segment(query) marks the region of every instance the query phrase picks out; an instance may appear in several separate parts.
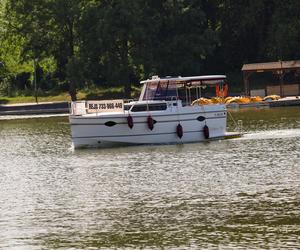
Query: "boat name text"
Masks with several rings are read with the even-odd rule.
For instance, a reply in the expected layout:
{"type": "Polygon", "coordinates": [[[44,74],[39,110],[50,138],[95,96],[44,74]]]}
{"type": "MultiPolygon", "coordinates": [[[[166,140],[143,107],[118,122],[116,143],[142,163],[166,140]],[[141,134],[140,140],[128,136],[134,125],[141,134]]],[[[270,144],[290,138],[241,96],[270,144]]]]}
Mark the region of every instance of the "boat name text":
{"type": "Polygon", "coordinates": [[[124,104],[123,100],[111,100],[107,101],[90,101],[87,103],[87,107],[88,113],[92,113],[107,112],[118,112],[123,111],[124,105],[124,104]]]}

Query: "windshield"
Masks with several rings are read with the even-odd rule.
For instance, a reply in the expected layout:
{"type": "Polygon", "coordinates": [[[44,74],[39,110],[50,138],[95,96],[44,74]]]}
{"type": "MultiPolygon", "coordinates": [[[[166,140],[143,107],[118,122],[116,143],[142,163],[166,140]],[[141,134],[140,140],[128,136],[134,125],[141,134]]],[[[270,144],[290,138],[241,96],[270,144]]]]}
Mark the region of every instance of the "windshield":
{"type": "Polygon", "coordinates": [[[176,83],[172,83],[172,82],[167,81],[165,82],[149,82],[144,84],[144,91],[142,91],[142,94],[141,99],[144,100],[170,100],[177,97],[176,83]]]}

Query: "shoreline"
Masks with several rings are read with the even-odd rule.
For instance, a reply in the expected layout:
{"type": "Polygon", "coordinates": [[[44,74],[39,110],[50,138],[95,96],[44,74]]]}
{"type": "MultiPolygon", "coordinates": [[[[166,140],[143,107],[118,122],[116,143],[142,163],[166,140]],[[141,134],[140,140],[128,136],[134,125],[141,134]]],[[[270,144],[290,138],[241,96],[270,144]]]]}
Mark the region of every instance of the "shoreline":
{"type": "MultiPolygon", "coordinates": [[[[50,102],[32,103],[10,104],[6,104],[0,105],[0,116],[11,116],[34,115],[54,115],[69,114],[69,102],[65,101],[60,102],[50,102]]],[[[265,102],[254,103],[238,104],[237,103],[228,105],[227,106],[228,109],[250,108],[268,108],[281,107],[296,106],[300,106],[300,97],[299,96],[295,97],[287,97],[280,100],[265,102]]]]}
{"type": "Polygon", "coordinates": [[[31,115],[52,114],[68,114],[69,112],[69,102],[43,102],[41,103],[28,103],[16,104],[0,105],[0,116],[21,115],[31,115]]]}

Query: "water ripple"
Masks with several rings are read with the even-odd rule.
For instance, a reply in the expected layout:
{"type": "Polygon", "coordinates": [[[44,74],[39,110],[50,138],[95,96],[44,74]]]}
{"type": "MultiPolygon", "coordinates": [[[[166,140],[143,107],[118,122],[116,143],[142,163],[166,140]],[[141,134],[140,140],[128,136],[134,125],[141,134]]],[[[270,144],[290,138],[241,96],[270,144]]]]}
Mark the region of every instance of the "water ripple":
{"type": "Polygon", "coordinates": [[[243,111],[232,114],[238,119],[243,119],[246,135],[240,139],[180,145],[145,146],[96,150],[71,150],[70,130],[65,117],[52,118],[0,121],[0,185],[0,249],[87,249],[112,248],[165,248],[169,249],[246,248],[258,249],[267,248],[299,248],[300,222],[299,218],[300,210],[300,150],[299,109],[275,109],[267,111],[243,111]]]}

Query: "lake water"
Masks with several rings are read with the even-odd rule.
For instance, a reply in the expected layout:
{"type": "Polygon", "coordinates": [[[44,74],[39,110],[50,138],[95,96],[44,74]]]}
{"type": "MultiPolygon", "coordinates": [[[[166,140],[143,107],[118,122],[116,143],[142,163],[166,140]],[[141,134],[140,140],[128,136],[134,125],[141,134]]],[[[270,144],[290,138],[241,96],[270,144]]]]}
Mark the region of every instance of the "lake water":
{"type": "MultiPolygon", "coordinates": [[[[146,146],[106,149],[73,150],[71,146],[70,129],[66,117],[9,120],[0,120],[0,249],[65,249],[136,248],[157,249],[242,248],[300,248],[300,107],[290,108],[258,109],[233,111],[232,116],[237,120],[242,120],[244,131],[248,133],[243,138],[230,140],[180,145],[146,146]]],[[[233,129],[234,123],[229,121],[229,129],[233,129]]]]}

